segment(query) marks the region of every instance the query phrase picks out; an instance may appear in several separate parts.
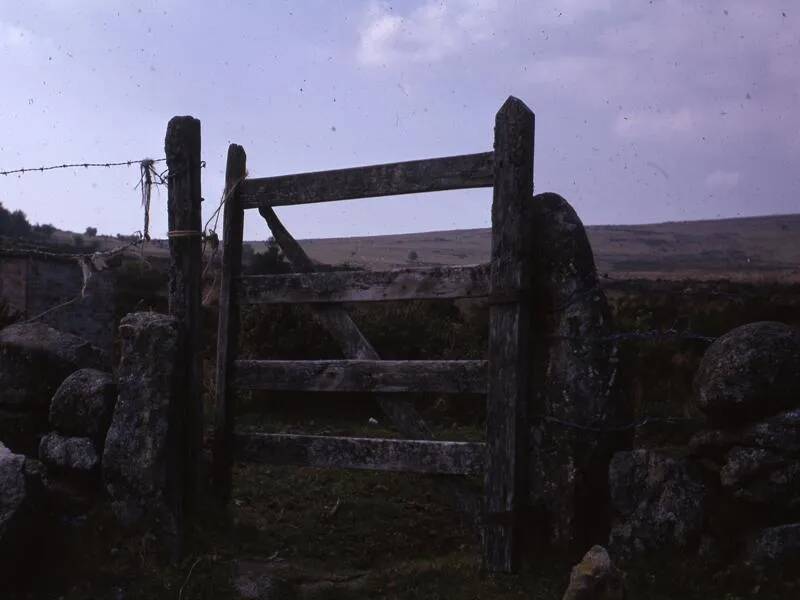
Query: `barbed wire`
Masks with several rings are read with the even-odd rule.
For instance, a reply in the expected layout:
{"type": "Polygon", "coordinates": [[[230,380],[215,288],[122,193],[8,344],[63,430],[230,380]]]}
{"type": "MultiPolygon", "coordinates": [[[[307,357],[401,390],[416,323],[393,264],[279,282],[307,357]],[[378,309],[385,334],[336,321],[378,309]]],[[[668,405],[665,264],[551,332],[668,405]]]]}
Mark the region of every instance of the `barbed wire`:
{"type": "Polygon", "coordinates": [[[640,418],[632,422],[621,425],[601,427],[582,424],[554,417],[543,415],[536,415],[531,417],[532,420],[557,425],[561,427],[582,431],[596,433],[619,433],[644,427],[648,425],[660,423],[665,424],[692,423],[702,423],[704,419],[689,417],[668,417],[646,416],[640,418]]]}
{"type": "Polygon", "coordinates": [[[72,168],[92,168],[96,167],[109,168],[119,166],[138,166],[147,161],[152,164],[166,161],[166,158],[153,159],[146,158],[114,162],[98,162],[68,163],[55,165],[15,169],[4,171],[0,171],[0,175],[6,176],[15,174],[19,174],[50,171],[54,170],[72,168]]]}
{"type": "MultiPolygon", "coordinates": [[[[151,196],[153,187],[167,185],[167,180],[177,174],[168,168],[160,172],[155,168],[155,164],[166,162],[166,157],[156,159],[148,158],[111,162],[91,162],[69,163],[36,167],[29,167],[0,171],[0,175],[4,176],[73,168],[108,168],[120,166],[137,166],[139,170],[138,184],[133,189],[139,189],[144,219],[143,231],[134,232],[135,239],[127,245],[100,252],[68,253],[50,252],[38,249],[9,249],[0,247],[0,254],[64,261],[68,262],[76,261],[82,270],[83,282],[80,293],[76,297],[54,306],[31,318],[25,322],[37,320],[50,313],[79,301],[86,296],[88,284],[94,273],[108,268],[107,259],[124,252],[134,247],[139,247],[141,260],[147,262],[144,256],[144,246],[149,240],[151,196]]],[[[211,217],[215,220],[213,229],[208,231],[209,220],[201,235],[203,239],[202,256],[205,256],[205,246],[208,241],[214,250],[208,263],[212,262],[218,246],[216,230],[219,218],[219,213],[227,198],[225,193],[219,206],[211,217]]],[[[206,168],[206,161],[200,161],[200,168],[206,168]]],[[[168,238],[175,237],[170,234],[182,232],[168,232],[168,238]]]]}
{"type": "Polygon", "coordinates": [[[682,340],[697,341],[705,343],[713,343],[718,337],[697,333],[690,330],[679,331],[675,329],[665,329],[663,330],[651,330],[641,331],[619,332],[598,336],[580,336],[552,335],[546,336],[550,339],[555,339],[573,341],[586,341],[598,343],[611,343],[623,341],[649,341],[682,340]]]}

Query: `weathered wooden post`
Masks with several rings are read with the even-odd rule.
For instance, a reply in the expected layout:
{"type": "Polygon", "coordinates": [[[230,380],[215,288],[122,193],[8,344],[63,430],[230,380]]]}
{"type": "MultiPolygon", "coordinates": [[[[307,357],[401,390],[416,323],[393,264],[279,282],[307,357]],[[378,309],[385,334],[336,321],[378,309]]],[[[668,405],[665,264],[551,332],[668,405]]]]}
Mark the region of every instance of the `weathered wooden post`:
{"type": "Polygon", "coordinates": [[[510,96],[496,116],[494,151],[494,191],[493,195],[490,291],[489,371],[487,406],[487,458],[485,483],[486,513],[483,538],[485,563],[491,571],[511,572],[518,564],[520,515],[526,501],[528,448],[527,403],[529,392],[530,318],[528,305],[524,297],[530,282],[527,237],[528,221],[523,214],[524,203],[531,201],[533,189],[533,160],[534,114],[524,103],[510,96]]]}
{"type": "Polygon", "coordinates": [[[233,388],[229,379],[230,368],[235,358],[238,344],[239,318],[239,305],[233,288],[235,279],[240,275],[241,269],[244,213],[238,191],[239,185],[246,175],[246,153],[240,145],[231,144],[228,150],[224,197],[222,275],[219,304],[218,328],[214,449],[214,474],[215,492],[223,502],[228,500],[231,491],[233,427],[235,409],[233,388]]]}
{"type": "Polygon", "coordinates": [[[176,452],[180,454],[177,475],[182,481],[184,507],[191,509],[198,486],[198,468],[203,428],[203,412],[201,392],[201,273],[202,269],[201,160],[201,125],[199,120],[189,116],[176,116],[169,121],[165,141],[165,148],[168,170],[168,232],[170,252],[169,287],[169,313],[178,319],[182,346],[184,350],[180,367],[183,375],[178,395],[178,417],[183,422],[175,424],[178,432],[176,452]]]}

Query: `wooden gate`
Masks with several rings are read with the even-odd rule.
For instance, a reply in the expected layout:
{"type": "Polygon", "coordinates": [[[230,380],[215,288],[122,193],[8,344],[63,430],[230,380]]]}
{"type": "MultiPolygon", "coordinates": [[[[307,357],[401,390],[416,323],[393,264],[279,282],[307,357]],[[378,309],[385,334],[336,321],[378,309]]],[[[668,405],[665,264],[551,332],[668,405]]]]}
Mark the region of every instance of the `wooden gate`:
{"type": "Polygon", "coordinates": [[[216,482],[224,498],[229,496],[233,460],[285,465],[401,471],[455,475],[485,474],[483,545],[485,565],[492,571],[514,571],[518,558],[518,521],[527,491],[527,401],[529,394],[529,309],[525,299],[530,277],[523,204],[532,199],[534,115],[523,102],[510,96],[496,116],[493,152],[266,178],[247,178],[245,153],[241,146],[231,145],[228,152],[224,216],[222,281],[219,307],[216,422],[214,454],[216,482]],[[241,264],[244,210],[248,209],[478,187],[493,187],[491,266],[422,268],[380,272],[343,271],[242,277],[241,264]],[[319,305],[347,302],[488,297],[491,306],[488,361],[471,360],[441,361],[325,360],[295,361],[237,359],[240,305],[256,303],[312,303],[319,305]],[[448,442],[418,439],[387,439],[234,432],[234,394],[236,389],[371,392],[399,395],[404,392],[483,393],[487,395],[486,443],[448,442]]]}

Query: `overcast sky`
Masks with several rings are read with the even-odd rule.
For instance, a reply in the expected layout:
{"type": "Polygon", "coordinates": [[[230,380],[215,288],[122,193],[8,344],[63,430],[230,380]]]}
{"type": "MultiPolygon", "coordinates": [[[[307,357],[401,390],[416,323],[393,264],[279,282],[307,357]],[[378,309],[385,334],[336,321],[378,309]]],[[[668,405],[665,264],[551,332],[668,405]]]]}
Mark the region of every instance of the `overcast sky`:
{"type": "MultiPolygon", "coordinates": [[[[60,163],[163,156],[164,131],[171,115],[190,114],[202,120],[204,170],[203,189],[207,210],[220,198],[227,145],[233,141],[246,147],[252,177],[491,150],[494,114],[509,94],[523,99],[536,113],[535,189],[564,194],[587,224],[648,222],[800,212],[800,5],[797,1],[745,0],[561,0],[270,1],[0,0],[0,170],[60,163]]],[[[24,209],[30,220],[81,231],[90,224],[105,233],[129,233],[142,227],[135,168],[115,168],[0,177],[0,201],[7,207],[24,209]]],[[[489,226],[490,189],[332,203],[278,211],[297,237],[327,237],[489,226]]],[[[165,234],[166,194],[165,190],[153,199],[154,234],[165,234]]],[[[266,229],[255,214],[248,216],[246,238],[264,238],[266,229]]]]}

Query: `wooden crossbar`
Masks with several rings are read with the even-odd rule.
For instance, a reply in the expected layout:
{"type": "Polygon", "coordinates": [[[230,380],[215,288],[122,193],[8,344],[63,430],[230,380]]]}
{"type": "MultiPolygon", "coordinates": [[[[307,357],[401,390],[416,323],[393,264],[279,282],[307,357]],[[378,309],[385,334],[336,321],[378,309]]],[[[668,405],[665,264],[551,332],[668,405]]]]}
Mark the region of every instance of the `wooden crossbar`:
{"type": "Polygon", "coordinates": [[[474,475],[483,473],[485,444],[476,442],[447,442],[420,440],[340,437],[304,435],[253,433],[236,433],[234,442],[235,456],[240,461],[277,465],[291,465],[324,468],[355,469],[414,472],[431,474],[474,475]]]}
{"type": "Polygon", "coordinates": [[[447,299],[485,297],[489,292],[489,264],[477,266],[411,268],[383,271],[337,271],[273,275],[247,276],[239,278],[236,283],[241,303],[246,304],[330,303],[349,302],[365,302],[422,299],[447,299]]]}
{"type": "Polygon", "coordinates": [[[242,207],[246,209],[264,206],[283,206],[372,197],[470,188],[491,187],[493,183],[493,152],[481,153],[316,172],[261,178],[246,179],[239,188],[242,207]]]}
{"type": "Polygon", "coordinates": [[[454,393],[487,393],[487,361],[479,360],[432,361],[362,360],[313,360],[299,361],[277,360],[238,360],[233,364],[233,386],[240,389],[256,389],[278,391],[353,392],[393,393],[404,392],[454,393]]]}

